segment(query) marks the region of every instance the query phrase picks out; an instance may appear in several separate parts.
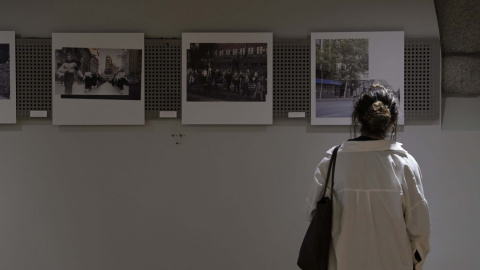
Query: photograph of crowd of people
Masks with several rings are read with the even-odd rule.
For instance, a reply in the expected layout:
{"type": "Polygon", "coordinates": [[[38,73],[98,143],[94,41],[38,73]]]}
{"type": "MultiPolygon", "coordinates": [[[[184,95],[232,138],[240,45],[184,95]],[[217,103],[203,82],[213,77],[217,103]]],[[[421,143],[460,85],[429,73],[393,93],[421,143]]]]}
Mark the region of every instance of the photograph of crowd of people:
{"type": "Polygon", "coordinates": [[[190,43],[190,47],[187,51],[187,74],[186,78],[187,92],[187,101],[191,102],[204,101],[263,102],[266,100],[267,90],[267,43],[190,43]]]}
{"type": "Polygon", "coordinates": [[[55,94],[59,95],[63,98],[102,99],[141,100],[142,49],[119,49],[97,48],[78,48],[64,47],[60,50],[55,50],[55,57],[56,66],[55,73],[55,94]]]}
{"type": "Polygon", "coordinates": [[[10,99],[10,44],[0,44],[0,99],[10,99]]]}

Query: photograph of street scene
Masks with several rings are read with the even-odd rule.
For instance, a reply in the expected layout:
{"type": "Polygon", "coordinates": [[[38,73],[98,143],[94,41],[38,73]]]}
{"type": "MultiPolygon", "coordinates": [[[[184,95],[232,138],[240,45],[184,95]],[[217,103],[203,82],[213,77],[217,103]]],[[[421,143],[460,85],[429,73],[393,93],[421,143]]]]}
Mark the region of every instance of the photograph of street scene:
{"type": "Polygon", "coordinates": [[[350,39],[346,38],[344,39],[315,39],[315,46],[316,65],[315,74],[315,87],[316,117],[332,117],[330,118],[351,117],[353,110],[353,103],[355,98],[364,92],[370,90],[373,84],[380,84],[389,90],[392,90],[400,101],[400,88],[396,88],[392,85],[384,78],[371,78],[371,64],[369,60],[369,38],[364,38],[350,39]]]}
{"type": "Polygon", "coordinates": [[[190,43],[190,47],[187,51],[187,74],[186,78],[187,92],[187,101],[192,102],[204,101],[253,102],[265,102],[267,93],[267,43],[190,43]]]}
{"type": "Polygon", "coordinates": [[[9,44],[0,44],[0,99],[10,99],[10,48],[9,44]]]}
{"type": "Polygon", "coordinates": [[[76,48],[64,47],[60,50],[55,50],[55,57],[56,66],[55,73],[55,94],[59,95],[63,98],[92,99],[141,100],[142,50],[138,49],[119,49],[97,48],[76,48]]]}

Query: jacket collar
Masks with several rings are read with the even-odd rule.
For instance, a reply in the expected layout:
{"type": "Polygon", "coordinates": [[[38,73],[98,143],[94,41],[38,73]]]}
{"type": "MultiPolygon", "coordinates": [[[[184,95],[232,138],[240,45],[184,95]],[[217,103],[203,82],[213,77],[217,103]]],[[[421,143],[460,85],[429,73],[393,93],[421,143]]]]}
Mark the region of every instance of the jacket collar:
{"type": "Polygon", "coordinates": [[[345,141],[339,149],[339,152],[360,152],[383,151],[396,151],[404,153],[408,152],[402,148],[402,144],[400,143],[389,140],[372,140],[370,141],[345,141]]]}

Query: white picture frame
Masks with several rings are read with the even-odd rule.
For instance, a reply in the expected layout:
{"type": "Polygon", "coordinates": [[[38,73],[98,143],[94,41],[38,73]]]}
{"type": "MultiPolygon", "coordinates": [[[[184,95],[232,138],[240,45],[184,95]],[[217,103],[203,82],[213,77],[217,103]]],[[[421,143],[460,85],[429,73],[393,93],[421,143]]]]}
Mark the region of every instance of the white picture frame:
{"type": "Polygon", "coordinates": [[[397,95],[399,102],[399,110],[398,125],[404,125],[404,31],[382,31],[378,32],[317,32],[311,33],[311,125],[350,125],[354,98],[370,87],[374,83],[380,84],[391,90],[397,95]],[[348,46],[355,48],[349,57],[356,59],[344,65],[340,59],[347,59],[344,52],[348,46]],[[339,44],[343,44],[341,57],[331,57],[339,54],[339,44]],[[347,68],[353,61],[358,68],[347,68]],[[347,70],[353,70],[350,74],[347,70]],[[367,66],[364,61],[368,61],[367,66]]]}
{"type": "Polygon", "coordinates": [[[245,125],[269,125],[273,123],[273,33],[182,33],[182,124],[245,125]],[[246,74],[244,83],[238,83],[238,85],[247,85],[243,88],[231,85],[227,86],[229,66],[234,71],[246,74]],[[210,80],[208,76],[203,76],[200,72],[208,73],[195,65],[200,65],[200,61],[206,65],[205,69],[212,70],[218,75],[211,76],[217,79],[210,80]],[[217,49],[207,52],[206,47],[211,45],[217,49]],[[195,57],[188,53],[196,51],[195,57]],[[198,51],[206,52],[200,57],[198,51]],[[207,93],[214,89],[215,93],[207,93]],[[239,47],[242,43],[243,49],[239,47]],[[252,68],[251,72],[246,70],[252,68]],[[231,50],[226,48],[230,46],[231,50]]]}
{"type": "Polygon", "coordinates": [[[0,31],[0,76],[0,124],[15,124],[17,120],[16,119],[16,66],[15,43],[15,31],[0,31]]]}
{"type": "MultiPolygon", "coordinates": [[[[145,85],[144,72],[145,53],[144,48],[144,33],[52,33],[52,121],[53,125],[145,125],[144,89],[145,85]],[[136,74],[137,80],[140,79],[140,87],[136,91],[136,98],[131,98],[119,99],[119,95],[114,95],[110,98],[100,98],[90,95],[85,95],[85,97],[72,98],[65,94],[65,89],[60,93],[57,85],[59,68],[60,63],[55,54],[67,48],[87,48],[88,50],[101,49],[107,49],[114,52],[124,50],[136,51],[141,50],[141,65],[136,69],[141,69],[140,74],[136,74]]],[[[117,74],[123,72],[122,67],[128,64],[122,63],[120,68],[116,64],[117,74]]],[[[105,81],[113,79],[114,75],[109,73],[105,81]]],[[[85,60],[76,59],[78,62],[82,61],[79,65],[85,60]]],[[[113,57],[121,57],[121,54],[113,57]]],[[[99,57],[107,57],[103,55],[99,57]]]]}

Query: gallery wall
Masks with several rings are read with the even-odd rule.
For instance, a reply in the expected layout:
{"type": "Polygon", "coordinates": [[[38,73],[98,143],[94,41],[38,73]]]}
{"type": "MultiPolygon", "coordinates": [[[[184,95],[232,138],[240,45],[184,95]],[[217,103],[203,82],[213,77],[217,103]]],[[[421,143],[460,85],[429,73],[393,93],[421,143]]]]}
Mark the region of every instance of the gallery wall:
{"type": "MultiPolygon", "coordinates": [[[[314,168],[328,148],[350,137],[347,126],[311,126],[307,119],[277,119],[270,126],[182,126],[180,119],[147,120],[145,126],[52,126],[51,120],[31,120],[0,126],[0,269],[83,269],[178,269],[285,270],[296,269],[296,258],[302,238],[308,224],[305,218],[304,200],[312,181],[314,168]]],[[[380,0],[304,1],[185,1],[87,1],[78,2],[21,0],[3,3],[0,12],[0,30],[15,30],[18,37],[50,38],[52,32],[144,32],[146,38],[180,38],[182,32],[231,31],[272,31],[275,38],[308,38],[311,31],[353,31],[404,30],[407,38],[439,38],[433,0],[384,1],[380,0]]],[[[465,105],[458,100],[445,99],[441,120],[407,122],[396,137],[417,160],[422,169],[425,192],[430,206],[432,224],[431,251],[424,269],[476,269],[476,246],[480,239],[476,231],[480,224],[474,206],[480,203],[476,191],[480,187],[473,163],[480,159],[479,132],[457,124],[464,120],[476,123],[475,98],[465,105]]]]}

